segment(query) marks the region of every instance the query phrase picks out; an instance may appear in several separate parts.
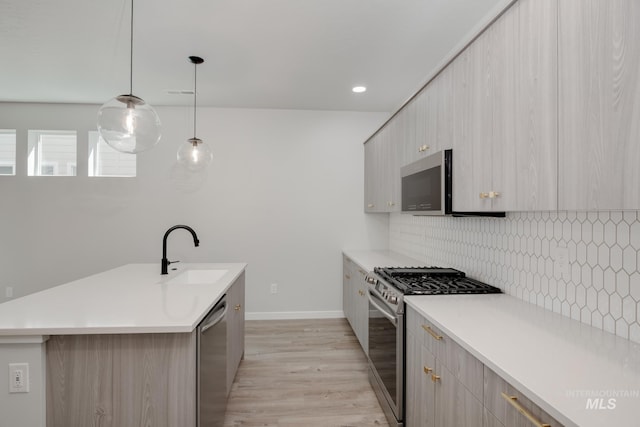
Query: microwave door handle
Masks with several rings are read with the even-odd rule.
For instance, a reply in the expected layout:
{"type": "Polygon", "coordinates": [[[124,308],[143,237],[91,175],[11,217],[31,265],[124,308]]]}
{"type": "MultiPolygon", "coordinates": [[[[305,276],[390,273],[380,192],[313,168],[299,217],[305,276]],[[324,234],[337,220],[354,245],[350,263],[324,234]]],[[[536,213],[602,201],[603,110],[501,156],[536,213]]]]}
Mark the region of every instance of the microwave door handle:
{"type": "Polygon", "coordinates": [[[370,289],[368,292],[368,296],[369,302],[389,320],[393,325],[397,327],[397,319],[384,308],[374,301],[374,298],[378,299],[376,298],[378,297],[373,294],[370,289]]]}

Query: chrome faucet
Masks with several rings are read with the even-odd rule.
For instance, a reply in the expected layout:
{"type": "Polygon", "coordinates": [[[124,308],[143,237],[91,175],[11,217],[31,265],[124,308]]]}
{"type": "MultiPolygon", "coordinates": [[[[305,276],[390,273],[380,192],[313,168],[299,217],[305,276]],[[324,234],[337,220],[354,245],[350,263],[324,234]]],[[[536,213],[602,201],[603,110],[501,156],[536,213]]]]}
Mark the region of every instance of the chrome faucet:
{"type": "Polygon", "coordinates": [[[167,258],[167,238],[171,232],[177,229],[184,229],[190,232],[193,238],[194,244],[197,248],[199,245],[199,241],[197,236],[195,232],[191,227],[184,225],[175,225],[167,230],[163,238],[163,257],[161,263],[161,274],[164,275],[168,274],[168,267],[171,263],[175,263],[180,261],[169,261],[167,258]]]}

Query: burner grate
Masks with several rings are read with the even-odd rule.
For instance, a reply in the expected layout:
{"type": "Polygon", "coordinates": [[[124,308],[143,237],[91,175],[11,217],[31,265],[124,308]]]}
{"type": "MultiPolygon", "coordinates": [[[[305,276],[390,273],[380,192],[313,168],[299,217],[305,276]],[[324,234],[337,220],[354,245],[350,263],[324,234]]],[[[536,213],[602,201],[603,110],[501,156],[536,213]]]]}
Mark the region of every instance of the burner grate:
{"type": "Polygon", "coordinates": [[[375,268],[374,272],[401,292],[408,295],[427,295],[450,294],[476,294],[501,293],[500,289],[476,280],[465,277],[465,273],[458,270],[435,267],[406,267],[404,268],[375,268]]]}

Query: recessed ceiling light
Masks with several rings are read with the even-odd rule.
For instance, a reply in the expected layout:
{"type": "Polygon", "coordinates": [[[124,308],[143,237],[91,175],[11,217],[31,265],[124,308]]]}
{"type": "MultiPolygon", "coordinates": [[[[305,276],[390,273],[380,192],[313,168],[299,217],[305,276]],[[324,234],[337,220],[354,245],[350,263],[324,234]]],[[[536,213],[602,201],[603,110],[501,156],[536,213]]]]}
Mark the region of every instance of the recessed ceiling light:
{"type": "Polygon", "coordinates": [[[352,91],[355,93],[362,93],[366,91],[367,89],[366,87],[362,86],[356,86],[352,88],[352,91]]]}

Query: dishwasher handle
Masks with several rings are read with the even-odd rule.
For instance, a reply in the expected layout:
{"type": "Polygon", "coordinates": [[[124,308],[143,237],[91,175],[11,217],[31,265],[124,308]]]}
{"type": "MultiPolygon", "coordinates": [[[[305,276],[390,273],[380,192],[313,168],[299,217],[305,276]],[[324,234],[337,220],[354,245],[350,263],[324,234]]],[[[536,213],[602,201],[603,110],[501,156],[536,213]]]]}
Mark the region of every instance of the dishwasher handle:
{"type": "MultiPolygon", "coordinates": [[[[205,333],[209,329],[217,324],[222,321],[225,316],[227,312],[227,304],[226,300],[225,300],[218,304],[216,312],[219,311],[223,311],[219,316],[215,316],[213,320],[210,320],[201,326],[200,331],[201,334],[205,333]]],[[[211,317],[213,317],[214,312],[211,317]]]]}

